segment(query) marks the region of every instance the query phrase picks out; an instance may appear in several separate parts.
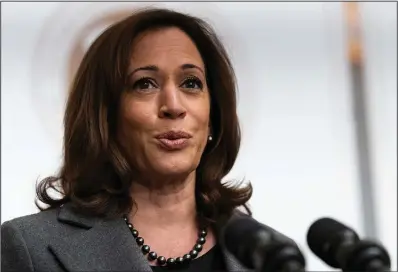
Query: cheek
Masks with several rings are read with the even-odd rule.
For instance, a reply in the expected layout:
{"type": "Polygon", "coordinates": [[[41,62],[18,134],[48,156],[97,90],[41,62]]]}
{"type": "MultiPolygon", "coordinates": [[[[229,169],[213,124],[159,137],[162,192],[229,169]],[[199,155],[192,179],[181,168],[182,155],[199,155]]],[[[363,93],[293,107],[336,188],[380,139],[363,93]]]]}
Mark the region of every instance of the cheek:
{"type": "Polygon", "coordinates": [[[210,131],[209,132],[210,122],[210,110],[208,105],[202,105],[199,107],[195,108],[194,112],[193,110],[192,112],[192,116],[195,121],[196,121],[197,125],[198,132],[201,136],[202,139],[203,137],[203,141],[207,142],[207,138],[210,131]]]}
{"type": "Polygon", "coordinates": [[[152,123],[153,115],[150,108],[147,104],[130,102],[131,103],[125,103],[122,108],[120,116],[120,128],[123,133],[125,137],[139,137],[140,134],[148,129],[148,126],[152,123]]]}
{"type": "Polygon", "coordinates": [[[123,106],[122,111],[122,118],[133,126],[137,126],[139,127],[146,124],[151,119],[152,113],[152,107],[150,103],[146,103],[142,101],[135,101],[132,99],[125,99],[127,100],[123,106]]]}
{"type": "Polygon", "coordinates": [[[208,97],[206,100],[206,103],[202,106],[200,110],[198,110],[198,119],[200,119],[202,125],[208,127],[210,126],[210,102],[208,97]]]}

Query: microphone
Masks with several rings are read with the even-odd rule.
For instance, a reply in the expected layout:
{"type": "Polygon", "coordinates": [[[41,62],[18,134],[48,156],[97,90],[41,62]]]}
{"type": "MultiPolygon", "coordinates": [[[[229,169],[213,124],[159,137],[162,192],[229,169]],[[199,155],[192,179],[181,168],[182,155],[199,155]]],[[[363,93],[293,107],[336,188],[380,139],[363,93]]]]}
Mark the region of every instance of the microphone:
{"type": "Polygon", "coordinates": [[[390,271],[391,262],[389,255],[385,248],[380,244],[366,239],[360,239],[356,232],[352,229],[333,219],[329,218],[321,218],[312,224],[309,229],[307,235],[307,242],[311,251],[331,267],[341,269],[344,271],[390,271]]]}
{"type": "Polygon", "coordinates": [[[296,272],[305,270],[305,259],[294,241],[271,228],[258,222],[249,216],[244,216],[231,221],[226,226],[224,230],[223,240],[226,247],[239,261],[247,267],[258,272],[273,272],[277,271],[296,272]]]}

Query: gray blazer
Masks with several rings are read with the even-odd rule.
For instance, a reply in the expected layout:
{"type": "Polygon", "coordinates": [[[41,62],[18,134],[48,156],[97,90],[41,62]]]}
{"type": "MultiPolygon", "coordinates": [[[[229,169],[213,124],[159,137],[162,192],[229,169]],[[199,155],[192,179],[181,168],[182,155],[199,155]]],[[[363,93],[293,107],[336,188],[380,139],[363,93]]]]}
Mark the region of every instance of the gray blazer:
{"type": "MultiPolygon", "coordinates": [[[[8,272],[15,271],[22,272],[33,271],[37,272],[92,271],[127,271],[148,272],[152,271],[146,259],[135,242],[123,219],[107,220],[84,217],[72,211],[69,206],[66,204],[60,208],[18,218],[3,223],[1,227],[1,272],[8,272]]],[[[250,271],[238,262],[220,243],[224,255],[227,271],[239,272],[250,271]]]]}

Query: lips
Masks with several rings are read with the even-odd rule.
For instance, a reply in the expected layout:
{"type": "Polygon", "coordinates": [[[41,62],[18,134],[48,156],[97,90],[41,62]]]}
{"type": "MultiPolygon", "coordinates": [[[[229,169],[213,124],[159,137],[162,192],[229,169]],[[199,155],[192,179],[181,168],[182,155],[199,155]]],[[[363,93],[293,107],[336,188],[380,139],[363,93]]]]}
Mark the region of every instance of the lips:
{"type": "Polygon", "coordinates": [[[156,136],[157,139],[166,139],[171,140],[184,139],[188,139],[192,137],[190,134],[182,131],[169,131],[164,133],[163,133],[156,136]]]}
{"type": "Polygon", "coordinates": [[[155,137],[158,141],[161,147],[167,150],[180,150],[184,148],[188,145],[189,139],[193,136],[188,133],[181,131],[167,131],[169,132],[162,133],[158,135],[155,137]]]}

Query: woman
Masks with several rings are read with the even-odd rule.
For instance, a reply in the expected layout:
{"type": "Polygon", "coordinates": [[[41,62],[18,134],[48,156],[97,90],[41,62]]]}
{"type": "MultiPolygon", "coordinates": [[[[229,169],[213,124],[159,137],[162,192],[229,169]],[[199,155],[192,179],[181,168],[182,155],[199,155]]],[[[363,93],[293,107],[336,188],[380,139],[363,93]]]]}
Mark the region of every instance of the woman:
{"type": "Polygon", "coordinates": [[[219,238],[220,228],[234,216],[240,216],[236,210],[240,206],[245,206],[252,193],[251,185],[244,187],[221,183],[221,179],[231,170],[237,156],[240,142],[240,135],[236,106],[234,73],[224,48],[210,27],[200,19],[164,9],[151,9],[137,12],[104,31],[89,48],[77,72],[68,100],[65,114],[64,149],[64,162],[59,175],[42,180],[37,189],[38,200],[48,205],[43,207],[36,203],[42,212],[5,222],[2,226],[2,271],[164,271],[245,271],[244,267],[225,250],[219,238]],[[56,190],[62,194],[62,198],[54,198],[49,190],[56,190]]]}

